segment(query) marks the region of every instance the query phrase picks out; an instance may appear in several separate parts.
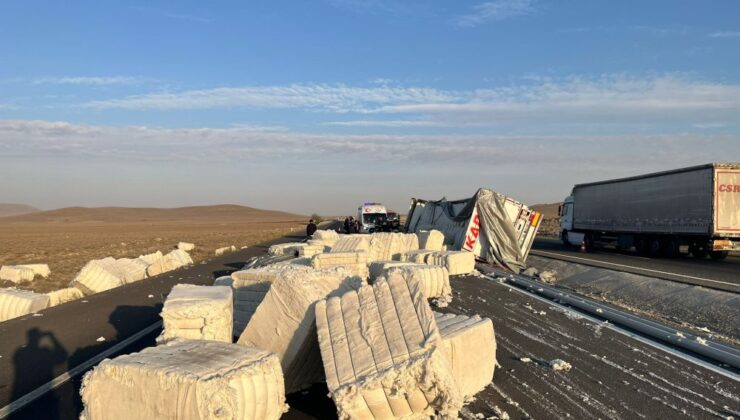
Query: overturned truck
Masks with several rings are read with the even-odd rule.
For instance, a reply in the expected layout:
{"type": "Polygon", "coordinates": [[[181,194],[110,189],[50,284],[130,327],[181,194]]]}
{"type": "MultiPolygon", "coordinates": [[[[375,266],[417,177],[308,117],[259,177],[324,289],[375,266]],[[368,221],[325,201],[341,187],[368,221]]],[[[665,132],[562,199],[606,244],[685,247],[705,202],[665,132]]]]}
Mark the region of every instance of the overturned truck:
{"type": "Polygon", "coordinates": [[[480,260],[504,267],[516,273],[522,270],[541,221],[541,214],[529,208],[520,202],[489,189],[481,188],[471,198],[455,200],[440,199],[436,201],[413,198],[405,226],[406,232],[416,232],[434,229],[441,231],[445,237],[445,244],[449,249],[470,251],[480,260]]]}

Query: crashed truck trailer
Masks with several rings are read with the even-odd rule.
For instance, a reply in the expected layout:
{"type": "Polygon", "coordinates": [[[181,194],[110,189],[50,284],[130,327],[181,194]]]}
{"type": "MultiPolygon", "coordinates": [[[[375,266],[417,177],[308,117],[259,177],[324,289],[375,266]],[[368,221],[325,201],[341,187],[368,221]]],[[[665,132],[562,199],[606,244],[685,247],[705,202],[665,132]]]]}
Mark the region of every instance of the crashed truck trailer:
{"type": "Polygon", "coordinates": [[[445,237],[445,243],[449,249],[470,251],[480,260],[505,267],[516,273],[523,269],[528,255],[542,218],[540,213],[530,209],[520,202],[489,189],[481,188],[470,198],[450,201],[445,198],[435,201],[413,198],[405,226],[407,232],[435,229],[441,231],[445,237]]]}

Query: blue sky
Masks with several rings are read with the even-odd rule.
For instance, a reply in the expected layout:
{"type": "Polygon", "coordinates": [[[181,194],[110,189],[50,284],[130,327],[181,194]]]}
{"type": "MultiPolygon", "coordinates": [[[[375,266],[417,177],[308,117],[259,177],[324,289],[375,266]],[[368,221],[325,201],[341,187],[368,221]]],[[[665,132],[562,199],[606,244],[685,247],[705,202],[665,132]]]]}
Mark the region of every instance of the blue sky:
{"type": "Polygon", "coordinates": [[[336,0],[308,2],[77,2],[73,4],[41,1],[3,2],[0,23],[0,201],[28,203],[46,208],[74,205],[171,206],[228,202],[306,212],[347,213],[360,201],[376,200],[404,210],[410,197],[455,198],[470,195],[480,186],[487,186],[531,203],[561,200],[575,183],[708,162],[740,160],[740,3],[735,1],[568,1],[518,0],[423,2],[336,0]]]}

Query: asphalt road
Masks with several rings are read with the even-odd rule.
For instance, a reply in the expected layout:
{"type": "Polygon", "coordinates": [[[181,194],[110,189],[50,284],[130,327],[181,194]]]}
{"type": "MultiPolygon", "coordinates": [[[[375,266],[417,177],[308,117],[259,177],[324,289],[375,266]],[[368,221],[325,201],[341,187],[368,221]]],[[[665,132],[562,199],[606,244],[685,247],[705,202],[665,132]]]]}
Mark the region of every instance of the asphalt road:
{"type": "Polygon", "coordinates": [[[711,287],[712,283],[720,289],[725,284],[733,285],[740,288],[740,257],[730,256],[723,260],[716,261],[708,259],[698,260],[688,256],[684,256],[676,258],[651,258],[643,257],[633,253],[604,248],[595,249],[585,253],[580,252],[579,247],[568,247],[563,245],[561,241],[552,239],[536,239],[530,254],[544,257],[569,259],[573,262],[592,264],[606,268],[646,275],[659,278],[685,282],[690,282],[711,287]],[[706,279],[705,284],[699,284],[706,279]]]}
{"type": "MultiPolygon", "coordinates": [[[[510,418],[683,418],[740,417],[740,383],[610,330],[599,323],[595,323],[518,292],[508,286],[479,277],[452,278],[454,301],[443,312],[478,314],[493,319],[498,344],[497,367],[493,383],[481,392],[461,413],[463,418],[499,416],[505,411],[510,418]],[[558,357],[574,366],[567,372],[552,371],[547,364],[558,357]],[[531,363],[521,362],[521,357],[530,357],[531,363]]],[[[157,320],[162,301],[171,286],[179,282],[210,284],[214,277],[236,269],[247,257],[264,253],[265,246],[230,254],[207,263],[87,298],[87,302],[77,302],[44,311],[40,317],[31,316],[0,324],[0,406],[63,373],[70,368],[157,320]],[[52,334],[58,342],[56,349],[50,335],[45,335],[36,342],[29,342],[28,333],[34,329],[52,334]],[[100,336],[107,338],[103,343],[95,341],[100,336]]],[[[11,418],[74,419],[80,414],[79,379],[54,390],[11,418]]],[[[324,385],[318,384],[309,390],[289,396],[288,401],[292,408],[285,419],[335,418],[335,410],[324,385]]],[[[153,332],[122,352],[132,352],[152,344],[158,331],[153,332]]]]}

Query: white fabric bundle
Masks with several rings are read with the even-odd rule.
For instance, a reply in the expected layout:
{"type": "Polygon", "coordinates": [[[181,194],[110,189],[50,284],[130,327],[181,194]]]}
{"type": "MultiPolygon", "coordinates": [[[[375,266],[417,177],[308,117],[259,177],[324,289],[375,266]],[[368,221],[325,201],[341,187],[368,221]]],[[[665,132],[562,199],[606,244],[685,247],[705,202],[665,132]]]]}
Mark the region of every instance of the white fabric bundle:
{"type": "Polygon", "coordinates": [[[10,281],[16,284],[25,281],[32,281],[35,275],[33,270],[29,268],[22,266],[2,266],[0,269],[0,280],[10,281]]]}
{"type": "Polygon", "coordinates": [[[392,261],[376,261],[368,263],[369,281],[372,282],[379,277],[383,276],[388,270],[395,267],[413,265],[418,265],[410,262],[392,261]]]}
{"type": "Polygon", "coordinates": [[[163,331],[157,339],[158,343],[166,343],[178,338],[193,340],[211,340],[231,343],[233,328],[233,301],[231,288],[223,286],[202,286],[187,284],[179,284],[174,286],[165,301],[160,315],[163,320],[163,331]]]}
{"type": "Polygon", "coordinates": [[[400,254],[410,251],[419,249],[419,242],[416,234],[392,233],[375,233],[371,235],[370,244],[369,261],[383,261],[398,260],[400,254]]]}
{"type": "Polygon", "coordinates": [[[186,242],[179,242],[176,248],[187,252],[191,251],[195,248],[195,244],[186,242]]]}
{"type": "Polygon", "coordinates": [[[49,297],[49,307],[56,306],[64,303],[82,298],[85,295],[78,289],[73,287],[69,287],[47,293],[49,297]]]}
{"type": "Polygon", "coordinates": [[[215,249],[215,256],[219,256],[223,255],[227,253],[236,251],[236,247],[233,245],[229,246],[223,247],[215,249]]]}
{"type": "Polygon", "coordinates": [[[269,255],[277,256],[286,255],[296,255],[301,248],[308,246],[308,244],[300,242],[293,242],[289,243],[286,243],[271,245],[268,250],[269,255]]]}
{"type": "Polygon", "coordinates": [[[187,252],[179,249],[176,249],[163,256],[160,260],[154,261],[147,269],[147,275],[150,277],[157,275],[180,268],[184,266],[193,264],[193,260],[187,252]]]}
{"type": "Polygon", "coordinates": [[[84,376],[81,391],[84,409],[80,419],[97,420],[206,419],[210,420],[233,419],[276,420],[287,410],[282,376],[277,356],[266,351],[213,341],[182,341],[171,345],[146,348],[140,352],[104,360],[84,376]]]}
{"type": "Polygon", "coordinates": [[[370,247],[369,236],[365,235],[342,235],[338,241],[336,241],[332,247],[330,252],[334,253],[337,252],[344,252],[369,251],[370,247]]]}
{"type": "Polygon", "coordinates": [[[426,263],[430,265],[438,265],[446,267],[450,275],[458,275],[471,273],[475,268],[475,257],[472,252],[464,251],[443,251],[430,254],[426,257],[426,263]]]}
{"type": "Polygon", "coordinates": [[[12,288],[2,288],[0,291],[0,322],[25,315],[45,309],[49,306],[49,296],[29,291],[12,288]]]}
{"type": "Polygon", "coordinates": [[[341,268],[318,270],[297,266],[292,269],[280,271],[277,279],[272,282],[269,290],[251,318],[238,340],[238,344],[267,350],[275,353],[280,357],[285,380],[286,392],[290,393],[307,387],[314,383],[322,381],[324,377],[316,335],[314,306],[316,302],[334,293],[339,294],[359,287],[362,282],[360,278],[348,276],[347,272],[341,268]]]}
{"type": "Polygon", "coordinates": [[[360,278],[367,279],[369,275],[367,264],[368,260],[368,253],[363,251],[358,252],[350,252],[334,253],[318,254],[313,257],[311,262],[313,267],[319,269],[324,268],[343,267],[353,275],[359,276],[360,278]]]}
{"type": "Polygon", "coordinates": [[[430,250],[415,250],[399,254],[399,261],[403,261],[412,262],[420,264],[425,264],[427,256],[435,252],[430,250]]]}
{"type": "Polygon", "coordinates": [[[455,418],[463,403],[445,355],[440,347],[441,340],[431,309],[422,294],[420,283],[397,277],[387,281],[383,279],[372,286],[363,286],[356,292],[350,292],[321,301],[316,306],[316,320],[320,347],[328,387],[341,419],[380,419],[403,418],[455,418]]]}
{"type": "Polygon", "coordinates": [[[392,278],[398,275],[402,276],[408,280],[413,279],[420,282],[423,294],[427,299],[436,298],[445,298],[448,304],[451,299],[452,293],[450,285],[448,272],[445,267],[416,264],[410,264],[410,265],[390,267],[385,274],[386,278],[392,278]]]}
{"type": "Polygon", "coordinates": [[[496,343],[493,325],[490,319],[481,317],[477,315],[471,316],[435,313],[435,318],[441,334],[444,349],[461,393],[466,398],[473,396],[487,386],[493,379],[496,362],[496,343]]]}
{"type": "Polygon", "coordinates": [[[426,250],[441,251],[443,247],[445,238],[443,233],[437,230],[431,229],[433,230],[421,230],[416,233],[418,237],[419,241],[419,248],[426,250]]]}

